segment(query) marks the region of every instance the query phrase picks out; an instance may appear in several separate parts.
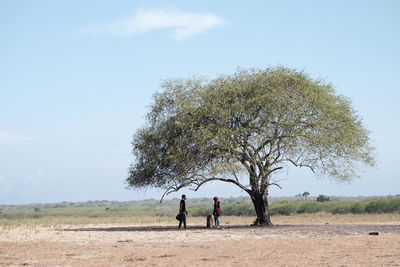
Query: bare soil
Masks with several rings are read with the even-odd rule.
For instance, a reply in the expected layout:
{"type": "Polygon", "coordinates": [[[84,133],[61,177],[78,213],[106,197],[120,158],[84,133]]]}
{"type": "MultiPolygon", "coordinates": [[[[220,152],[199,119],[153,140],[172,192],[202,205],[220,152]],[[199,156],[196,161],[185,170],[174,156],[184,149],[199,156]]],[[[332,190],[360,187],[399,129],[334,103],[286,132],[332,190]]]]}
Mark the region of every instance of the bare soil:
{"type": "Polygon", "coordinates": [[[285,223],[285,219],[276,219],[277,223],[271,227],[255,227],[237,220],[233,220],[219,229],[203,227],[198,220],[197,225],[189,224],[188,229],[179,229],[171,223],[152,225],[135,224],[117,225],[108,224],[98,225],[80,225],[33,226],[23,225],[8,229],[0,229],[0,266],[173,266],[322,266],[400,266],[400,222],[369,222],[347,223],[340,222],[310,223],[285,223]],[[371,232],[378,232],[378,235],[370,235],[371,232]]]}

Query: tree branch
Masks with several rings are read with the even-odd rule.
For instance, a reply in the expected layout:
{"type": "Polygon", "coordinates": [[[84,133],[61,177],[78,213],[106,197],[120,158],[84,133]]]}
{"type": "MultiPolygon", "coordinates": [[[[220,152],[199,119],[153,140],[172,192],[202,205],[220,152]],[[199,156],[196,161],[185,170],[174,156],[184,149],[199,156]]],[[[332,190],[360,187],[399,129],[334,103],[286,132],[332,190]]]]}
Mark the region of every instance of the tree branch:
{"type": "Polygon", "coordinates": [[[273,169],[268,172],[268,176],[272,173],[281,169],[283,169],[283,166],[278,166],[280,167],[277,167],[273,169]]]}
{"type": "Polygon", "coordinates": [[[268,186],[273,185],[274,185],[280,188],[281,190],[282,188],[279,184],[275,183],[268,183],[268,186]]]}
{"type": "Polygon", "coordinates": [[[243,190],[249,193],[251,191],[239,182],[237,180],[224,178],[218,177],[210,177],[208,178],[204,177],[204,180],[197,184],[197,187],[193,190],[196,191],[201,187],[201,186],[207,182],[212,181],[220,181],[232,183],[236,185],[242,189],[243,190]]]}
{"type": "Polygon", "coordinates": [[[313,173],[315,173],[314,168],[310,165],[305,165],[292,160],[293,159],[286,158],[281,160],[283,161],[287,161],[293,164],[294,166],[302,168],[300,167],[306,167],[310,169],[313,173]]]}
{"type": "Polygon", "coordinates": [[[162,203],[162,201],[165,196],[170,194],[171,193],[179,191],[180,189],[186,186],[187,185],[182,184],[176,187],[171,186],[167,188],[163,195],[162,196],[160,200],[160,203],[162,203]]]}

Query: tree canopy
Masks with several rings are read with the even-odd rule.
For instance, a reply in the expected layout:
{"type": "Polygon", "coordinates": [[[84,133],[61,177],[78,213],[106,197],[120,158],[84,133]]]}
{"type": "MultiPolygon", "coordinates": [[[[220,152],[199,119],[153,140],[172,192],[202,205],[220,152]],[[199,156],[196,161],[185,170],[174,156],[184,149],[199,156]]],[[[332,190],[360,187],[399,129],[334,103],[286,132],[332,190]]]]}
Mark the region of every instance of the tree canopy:
{"type": "Polygon", "coordinates": [[[284,67],[275,68],[239,70],[232,75],[224,75],[209,81],[197,78],[169,80],[162,84],[163,91],[156,94],[147,117],[146,125],[137,131],[132,142],[135,162],[131,164],[127,180],[128,186],[136,188],[145,187],[160,187],[165,189],[167,194],[188,186],[196,190],[206,182],[216,180],[233,183],[252,195],[266,196],[270,185],[274,184],[271,179],[274,174],[291,166],[308,168],[317,175],[330,177],[338,181],[348,181],[356,177],[361,165],[374,166],[374,161],[367,131],[347,98],[336,94],[332,85],[321,80],[312,79],[306,73],[284,67]]]}

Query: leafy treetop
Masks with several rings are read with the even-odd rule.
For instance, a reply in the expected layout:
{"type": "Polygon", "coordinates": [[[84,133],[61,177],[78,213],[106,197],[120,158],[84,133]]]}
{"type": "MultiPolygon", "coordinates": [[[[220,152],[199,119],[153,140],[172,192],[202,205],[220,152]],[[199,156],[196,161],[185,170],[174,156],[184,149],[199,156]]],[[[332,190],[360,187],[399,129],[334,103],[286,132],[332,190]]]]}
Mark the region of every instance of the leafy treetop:
{"type": "Polygon", "coordinates": [[[321,80],[313,80],[304,72],[282,67],[262,69],[239,70],[233,75],[221,76],[213,80],[207,81],[196,78],[165,81],[162,85],[163,91],[155,95],[150,111],[147,116],[147,125],[136,132],[132,144],[136,161],[131,165],[127,182],[130,187],[158,187],[165,188],[167,194],[188,186],[196,190],[206,182],[216,180],[233,183],[249,193],[265,194],[269,186],[274,184],[271,179],[272,175],[290,165],[308,168],[317,175],[328,176],[339,181],[349,181],[355,177],[359,168],[362,164],[373,166],[374,161],[367,131],[346,97],[336,95],[332,85],[321,80]],[[243,173],[249,178],[244,181],[243,173]]]}

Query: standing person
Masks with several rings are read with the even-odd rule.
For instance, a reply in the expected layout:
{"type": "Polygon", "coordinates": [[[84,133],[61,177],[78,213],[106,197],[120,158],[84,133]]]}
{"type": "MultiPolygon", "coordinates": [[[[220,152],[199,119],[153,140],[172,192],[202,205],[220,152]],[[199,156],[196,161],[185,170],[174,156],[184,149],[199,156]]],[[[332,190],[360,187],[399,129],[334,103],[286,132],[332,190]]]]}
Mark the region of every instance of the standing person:
{"type": "Polygon", "coordinates": [[[182,198],[180,202],[179,213],[181,216],[181,220],[179,222],[179,227],[180,229],[183,221],[184,227],[185,229],[186,227],[186,216],[187,214],[185,202],[186,198],[186,195],[182,195],[182,198]]]}
{"type": "Polygon", "coordinates": [[[213,198],[214,202],[214,208],[213,212],[215,224],[215,227],[219,228],[220,226],[220,216],[221,214],[220,201],[218,201],[218,197],[216,196],[213,198]]]}

